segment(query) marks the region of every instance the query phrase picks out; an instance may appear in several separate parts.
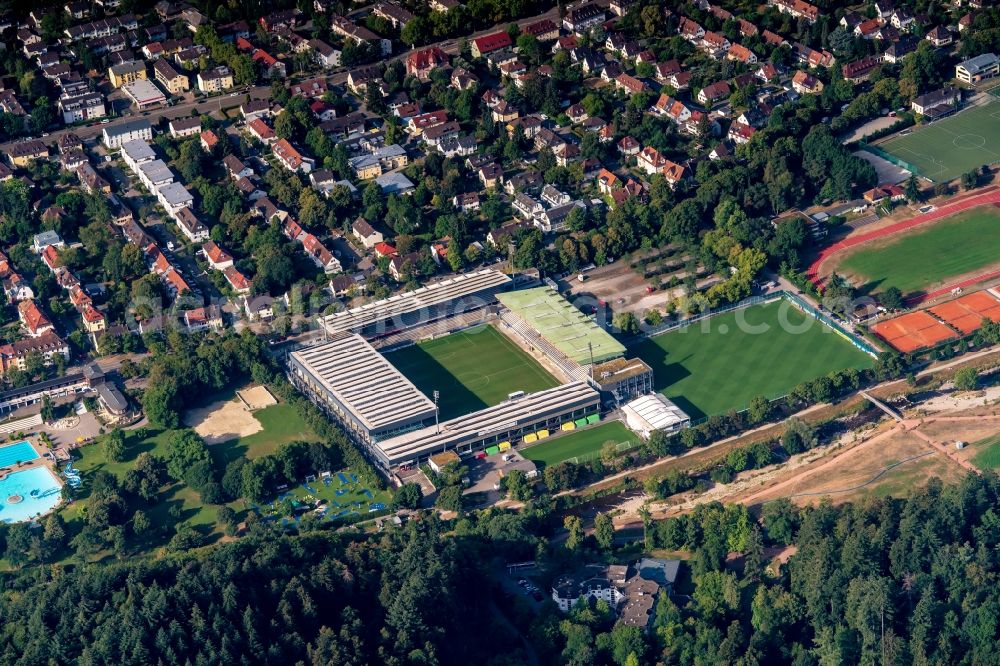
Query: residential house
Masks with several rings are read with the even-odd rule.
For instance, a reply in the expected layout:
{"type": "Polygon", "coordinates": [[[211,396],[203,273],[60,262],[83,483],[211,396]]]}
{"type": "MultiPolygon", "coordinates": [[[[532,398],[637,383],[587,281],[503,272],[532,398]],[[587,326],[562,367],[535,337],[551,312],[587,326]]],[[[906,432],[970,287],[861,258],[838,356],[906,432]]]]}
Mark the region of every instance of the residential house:
{"type": "Polygon", "coordinates": [[[234,265],[234,260],[232,256],[213,241],[207,239],[202,246],[202,253],[213,270],[221,271],[234,265]]]}
{"type": "Polygon", "coordinates": [[[272,145],[272,153],[279,162],[283,166],[290,171],[296,172],[300,171],[307,174],[311,171],[314,165],[314,161],[310,158],[303,157],[286,139],[280,139],[272,145]]]}
{"type": "Polygon", "coordinates": [[[305,233],[300,238],[304,251],[316,265],[328,275],[342,271],[341,263],[336,258],[315,236],[309,233],[305,233]]]}
{"type": "Polygon", "coordinates": [[[352,233],[366,249],[371,249],[385,240],[382,233],[378,231],[366,220],[362,217],[358,217],[353,223],[351,229],[352,233]]]}
{"type": "Polygon", "coordinates": [[[192,310],[185,311],[183,317],[186,329],[190,333],[199,332],[209,330],[218,332],[222,330],[224,326],[221,310],[218,305],[208,305],[210,306],[196,308],[192,310]]]}
{"type": "Polygon", "coordinates": [[[170,94],[179,95],[189,90],[190,84],[188,77],[180,73],[165,59],[157,59],[153,65],[153,69],[155,78],[170,94]]]}
{"type": "Polygon", "coordinates": [[[13,167],[25,167],[33,161],[37,159],[49,158],[49,150],[45,143],[40,140],[34,139],[26,139],[14,143],[7,148],[5,152],[8,160],[13,167]]]}
{"type": "Polygon", "coordinates": [[[19,320],[29,336],[33,338],[38,338],[46,333],[55,331],[52,323],[33,300],[25,300],[19,302],[17,306],[19,320]]]}
{"type": "Polygon", "coordinates": [[[197,82],[199,90],[204,93],[209,94],[221,92],[232,88],[234,84],[234,80],[232,72],[227,66],[219,66],[199,72],[197,76],[197,82]]]}
{"type": "Polygon", "coordinates": [[[341,62],[341,51],[334,49],[333,47],[319,39],[311,39],[308,43],[312,51],[314,60],[321,68],[326,69],[334,68],[339,66],[341,62]]]}
{"type": "Polygon", "coordinates": [[[430,76],[431,72],[440,67],[447,67],[450,63],[447,54],[436,46],[413,52],[406,57],[406,73],[419,79],[425,82],[430,76]]]}
{"type": "Polygon", "coordinates": [[[798,70],[792,77],[792,86],[794,90],[800,94],[816,94],[822,92],[824,85],[818,78],[802,70],[798,70]]]}
{"type": "Polygon", "coordinates": [[[768,0],[767,5],[776,7],[781,13],[788,14],[796,18],[801,18],[810,23],[814,23],[820,17],[820,11],[818,7],[802,0],[768,0]]]}
{"type": "Polygon", "coordinates": [[[592,2],[578,5],[566,11],[563,16],[562,23],[564,29],[572,33],[579,34],[584,34],[592,28],[602,24],[606,17],[605,11],[597,2],[592,2]]]}
{"type": "Polygon", "coordinates": [[[266,144],[270,144],[277,140],[274,130],[260,117],[255,117],[247,123],[247,129],[253,138],[266,144]]]}
{"type": "Polygon", "coordinates": [[[852,83],[859,83],[868,79],[874,71],[881,63],[881,57],[870,56],[846,64],[842,66],[842,74],[844,79],[852,83]]]}
{"type": "Polygon", "coordinates": [[[725,81],[717,81],[701,89],[697,96],[697,101],[706,107],[722,99],[730,97],[731,89],[729,83],[725,81]]]}
{"type": "Polygon", "coordinates": [[[146,141],[152,141],[152,127],[148,120],[142,119],[106,126],[102,129],[102,141],[107,148],[115,150],[121,147],[122,143],[132,140],[139,139],[146,141]]]}
{"type": "Polygon", "coordinates": [[[940,25],[928,31],[924,38],[935,46],[939,48],[953,44],[953,37],[950,31],[940,25]]]}
{"type": "Polygon", "coordinates": [[[250,293],[252,286],[252,281],[245,276],[234,266],[230,266],[222,271],[224,276],[228,283],[235,293],[242,295],[250,293]]]}
{"type": "Polygon", "coordinates": [[[683,166],[673,162],[665,157],[657,150],[650,146],[646,146],[637,156],[637,164],[642,171],[649,175],[661,173],[672,187],[683,179],[685,170],[683,166]]]}
{"type": "Polygon", "coordinates": [[[500,31],[474,39],[473,39],[470,48],[473,58],[479,58],[484,57],[490,53],[504,49],[512,48],[512,42],[509,35],[506,31],[500,31]]]}
{"type": "Polygon", "coordinates": [[[209,239],[209,228],[201,221],[197,217],[190,208],[184,207],[179,210],[175,216],[175,220],[178,226],[186,238],[192,242],[200,242],[209,239]]]}
{"type": "Polygon", "coordinates": [[[352,20],[334,13],[331,20],[331,31],[356,45],[369,44],[374,45],[382,56],[388,56],[392,50],[392,44],[390,39],[381,37],[365,27],[356,25],[352,20]]]}
{"type": "Polygon", "coordinates": [[[109,68],[109,80],[115,88],[119,88],[127,83],[131,83],[138,80],[147,80],[147,72],[144,62],[127,62],[116,65],[109,68]]]}
{"type": "Polygon", "coordinates": [[[171,120],[168,125],[169,132],[172,138],[183,138],[200,134],[201,130],[201,121],[200,117],[193,116],[189,117],[171,120]]]}

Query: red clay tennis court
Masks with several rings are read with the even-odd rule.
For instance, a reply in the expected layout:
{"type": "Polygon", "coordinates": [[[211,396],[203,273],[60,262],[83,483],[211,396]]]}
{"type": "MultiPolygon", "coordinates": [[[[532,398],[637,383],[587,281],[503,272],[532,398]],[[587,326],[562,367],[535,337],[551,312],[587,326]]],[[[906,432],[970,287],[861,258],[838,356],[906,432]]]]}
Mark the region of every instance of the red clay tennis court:
{"type": "Polygon", "coordinates": [[[957,337],[954,331],[925,311],[917,311],[889,320],[878,323],[871,327],[873,331],[900,352],[905,353],[932,346],[944,341],[957,337]]]}
{"type": "Polygon", "coordinates": [[[930,312],[940,319],[964,334],[969,334],[979,329],[983,319],[989,319],[993,321],[1000,321],[1000,302],[992,295],[985,290],[963,296],[957,299],[929,308],[930,312]]]}

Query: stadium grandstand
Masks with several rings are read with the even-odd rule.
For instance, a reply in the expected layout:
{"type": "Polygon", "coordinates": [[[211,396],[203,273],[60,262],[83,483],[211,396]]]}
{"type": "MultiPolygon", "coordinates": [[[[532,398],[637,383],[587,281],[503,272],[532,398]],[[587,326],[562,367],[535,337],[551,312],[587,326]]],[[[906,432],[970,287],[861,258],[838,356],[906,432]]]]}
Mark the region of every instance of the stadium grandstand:
{"type": "Polygon", "coordinates": [[[501,318],[524,338],[543,351],[573,377],[582,378],[579,370],[582,366],[601,363],[623,356],[627,350],[623,345],[550,287],[538,287],[496,295],[507,311],[500,314],[501,318]]]}
{"type": "Polygon", "coordinates": [[[380,337],[457,314],[471,311],[495,304],[498,291],[509,288],[513,283],[512,279],[502,272],[492,269],[485,269],[459,275],[423,287],[320,318],[319,323],[329,333],[353,332],[370,339],[380,337]]]}
{"type": "Polygon", "coordinates": [[[511,399],[499,404],[441,423],[439,427],[433,426],[411,431],[370,444],[369,449],[377,464],[387,472],[398,467],[422,463],[433,454],[451,450],[461,455],[467,455],[496,445],[501,451],[520,443],[524,436],[544,430],[557,431],[565,424],[597,414],[600,408],[600,394],[584,381],[577,381],[549,389],[511,399]]]}
{"type": "Polygon", "coordinates": [[[289,375],[293,384],[314,402],[356,434],[359,439],[367,443],[433,422],[437,407],[378,352],[359,335],[342,332],[333,335],[327,342],[289,354],[289,375]]]}

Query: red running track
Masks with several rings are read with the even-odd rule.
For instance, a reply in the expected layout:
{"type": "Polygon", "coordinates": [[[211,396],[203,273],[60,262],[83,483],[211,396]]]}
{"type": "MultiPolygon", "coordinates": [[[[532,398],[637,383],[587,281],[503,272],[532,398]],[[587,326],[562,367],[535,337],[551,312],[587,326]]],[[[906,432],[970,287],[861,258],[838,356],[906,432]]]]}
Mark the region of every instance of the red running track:
{"type": "MultiPolygon", "coordinates": [[[[833,255],[849,248],[913,228],[974,207],[989,204],[1000,204],[1000,186],[990,186],[984,190],[974,193],[964,194],[953,198],[947,203],[926,214],[919,215],[876,231],[847,238],[823,249],[807,271],[807,277],[816,287],[821,287],[824,281],[820,276],[820,270],[823,263],[833,255]]],[[[994,273],[986,276],[980,276],[967,280],[960,284],[950,285],[920,297],[918,301],[924,301],[948,292],[957,287],[962,287],[977,283],[994,275],[994,273]]]]}

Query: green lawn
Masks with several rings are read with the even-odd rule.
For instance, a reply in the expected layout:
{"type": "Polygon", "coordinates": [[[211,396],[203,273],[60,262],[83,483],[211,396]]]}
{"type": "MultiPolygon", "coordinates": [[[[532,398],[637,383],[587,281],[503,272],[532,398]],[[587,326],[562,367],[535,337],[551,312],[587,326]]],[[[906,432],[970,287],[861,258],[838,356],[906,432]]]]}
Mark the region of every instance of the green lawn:
{"type": "Polygon", "coordinates": [[[387,354],[388,360],[428,397],[432,397],[434,389],[440,391],[440,419],[447,420],[480,409],[498,404],[514,391],[534,392],[557,386],[558,382],[530,356],[489,324],[424,342],[387,354]]]}
{"type": "Polygon", "coordinates": [[[631,349],[632,353],[641,358],[654,369],[654,388],[673,400],[694,419],[745,408],[753,397],[763,395],[772,399],[785,394],[799,384],[841,369],[870,367],[873,360],[831,329],[785,301],[781,300],[725,313],[643,341],[631,349]]]}
{"type": "Polygon", "coordinates": [[[537,463],[545,465],[553,465],[570,459],[579,457],[588,459],[599,452],[605,442],[612,441],[618,444],[637,441],[637,436],[625,427],[621,422],[616,420],[550,438],[526,448],[519,450],[525,457],[537,463]]]}
{"type": "Polygon", "coordinates": [[[1000,261],[1000,210],[993,207],[982,207],[959,213],[952,217],[921,230],[914,231],[894,240],[879,242],[849,254],[839,263],[838,272],[869,283],[869,291],[880,291],[891,286],[899,288],[904,294],[925,291],[954,277],[980,269],[1000,261]]]}
{"type": "MultiPolygon", "coordinates": [[[[298,415],[291,405],[281,403],[253,412],[263,426],[263,430],[250,436],[208,446],[220,475],[227,464],[234,459],[243,456],[252,459],[272,453],[285,444],[296,440],[317,441],[317,436],[298,415]]],[[[88,493],[87,477],[98,471],[107,471],[122,479],[141,453],[149,453],[162,457],[166,456],[167,441],[173,431],[147,427],[126,432],[127,455],[124,461],[115,463],[107,460],[100,438],[94,443],[81,448],[76,452],[79,458],[73,465],[80,470],[85,482],[80,496],[82,500],[62,509],[63,515],[74,531],[82,524],[82,512],[88,493]]],[[[170,483],[162,488],[157,503],[144,508],[154,526],[166,526],[172,534],[174,524],[186,522],[212,539],[220,538],[223,531],[217,520],[218,506],[204,504],[197,493],[182,483],[170,483]],[[179,511],[179,516],[170,515],[175,506],[174,514],[179,511]]],[[[228,505],[239,513],[243,510],[242,502],[235,502],[228,505]]],[[[216,395],[206,402],[213,402],[221,396],[216,395]]],[[[388,504],[387,494],[380,501],[388,504]]],[[[299,489],[303,497],[306,490],[299,489]]]]}
{"type": "Polygon", "coordinates": [[[973,464],[983,470],[992,470],[1000,468],[1000,436],[995,436],[973,443],[972,446],[977,452],[972,459],[973,464]]]}
{"type": "Polygon", "coordinates": [[[223,466],[235,458],[242,456],[252,459],[273,453],[282,445],[295,441],[318,441],[317,436],[299,416],[294,407],[286,403],[279,403],[254,412],[253,416],[262,424],[263,430],[248,436],[212,445],[209,448],[223,466]]]}
{"type": "Polygon", "coordinates": [[[937,182],[944,182],[958,177],[963,173],[1000,160],[1000,102],[995,101],[988,105],[969,108],[955,115],[892,137],[881,143],[876,147],[912,165],[920,175],[937,182]]]}

